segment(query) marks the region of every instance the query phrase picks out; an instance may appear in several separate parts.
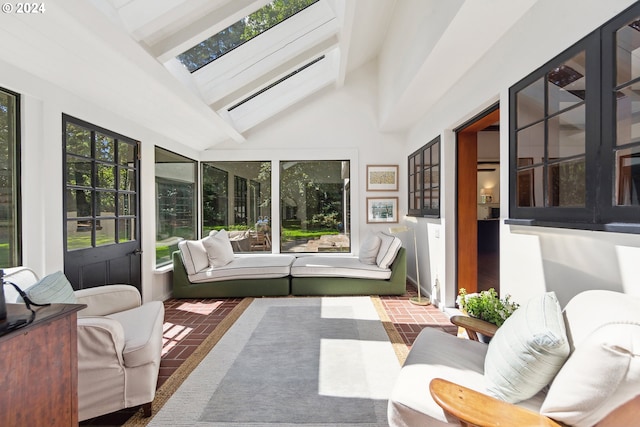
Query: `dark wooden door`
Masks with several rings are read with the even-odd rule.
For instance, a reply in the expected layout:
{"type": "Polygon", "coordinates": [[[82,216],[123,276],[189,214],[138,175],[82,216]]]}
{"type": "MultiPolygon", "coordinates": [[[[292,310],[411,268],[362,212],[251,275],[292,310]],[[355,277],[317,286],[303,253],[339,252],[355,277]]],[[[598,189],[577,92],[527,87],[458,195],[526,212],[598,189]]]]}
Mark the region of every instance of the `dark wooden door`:
{"type": "Polygon", "coordinates": [[[139,173],[138,142],[131,139],[69,116],[63,116],[64,138],[64,170],[65,208],[64,225],[64,271],[75,290],[117,283],[132,284],[141,290],[141,272],[139,188],[139,173]]]}

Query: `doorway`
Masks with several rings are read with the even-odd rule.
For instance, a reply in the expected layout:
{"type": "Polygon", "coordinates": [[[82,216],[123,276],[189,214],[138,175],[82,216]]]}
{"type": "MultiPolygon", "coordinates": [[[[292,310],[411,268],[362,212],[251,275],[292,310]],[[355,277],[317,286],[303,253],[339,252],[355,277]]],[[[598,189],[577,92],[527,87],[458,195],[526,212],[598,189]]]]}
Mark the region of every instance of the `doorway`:
{"type": "Polygon", "coordinates": [[[457,155],[456,174],[456,263],[457,291],[464,287],[469,294],[493,288],[499,293],[499,219],[500,215],[499,210],[499,106],[495,105],[456,130],[456,151],[457,155]]]}
{"type": "Polygon", "coordinates": [[[139,173],[138,142],[72,117],[64,115],[63,120],[63,162],[65,195],[64,206],[64,272],[75,290],[117,283],[131,284],[141,290],[141,265],[139,207],[139,173]]]}

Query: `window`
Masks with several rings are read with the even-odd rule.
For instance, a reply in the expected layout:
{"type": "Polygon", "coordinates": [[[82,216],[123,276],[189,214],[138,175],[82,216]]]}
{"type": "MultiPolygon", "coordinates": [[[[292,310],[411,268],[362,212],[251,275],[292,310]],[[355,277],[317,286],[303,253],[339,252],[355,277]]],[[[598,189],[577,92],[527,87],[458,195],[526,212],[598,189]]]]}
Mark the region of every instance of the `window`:
{"type": "Polygon", "coordinates": [[[20,99],[19,95],[0,88],[0,230],[0,265],[8,267],[21,265],[21,243],[20,238],[21,234],[20,221],[20,184],[19,180],[20,174],[20,145],[19,124],[20,116],[19,111],[20,99]]]}
{"type": "Polygon", "coordinates": [[[72,251],[126,243],[138,240],[137,223],[138,204],[137,189],[137,141],[64,114],[63,118],[64,134],[66,250],[72,251]]]}
{"type": "Polygon", "coordinates": [[[294,15],[319,0],[279,0],[270,2],[260,9],[245,17],[223,30],[176,57],[190,72],[194,72],[241,45],[294,15]]]}
{"type": "Polygon", "coordinates": [[[440,138],[438,137],[410,155],[408,159],[409,180],[408,191],[408,201],[409,205],[408,212],[408,216],[429,216],[440,217],[440,138]]]}
{"type": "Polygon", "coordinates": [[[350,252],[350,161],[326,160],[324,161],[288,161],[280,163],[280,210],[282,219],[281,228],[281,252],[350,252]]]}
{"type": "Polygon", "coordinates": [[[271,162],[251,161],[249,162],[208,162],[202,163],[202,189],[203,205],[202,222],[203,234],[207,234],[212,230],[224,229],[228,231],[234,252],[248,252],[252,251],[271,252],[271,224],[270,220],[271,212],[271,162]],[[233,195],[231,201],[228,195],[233,195]]]}
{"type": "Polygon", "coordinates": [[[640,232],[640,99],[636,94],[640,79],[640,6],[636,5],[603,26],[515,85],[510,90],[510,222],[527,224],[615,231],[640,232]]]}
{"type": "Polygon", "coordinates": [[[193,160],[160,148],[156,146],[155,153],[156,210],[156,267],[171,263],[171,253],[177,249],[177,245],[180,240],[187,239],[195,239],[197,234],[196,215],[197,210],[196,206],[197,194],[197,162],[193,160]]]}

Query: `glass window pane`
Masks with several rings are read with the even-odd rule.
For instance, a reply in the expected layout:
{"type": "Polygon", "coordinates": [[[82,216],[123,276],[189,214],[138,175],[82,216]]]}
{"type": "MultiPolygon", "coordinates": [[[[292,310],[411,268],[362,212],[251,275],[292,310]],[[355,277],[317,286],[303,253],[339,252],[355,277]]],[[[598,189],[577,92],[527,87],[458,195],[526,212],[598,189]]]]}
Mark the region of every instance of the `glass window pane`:
{"type": "Polygon", "coordinates": [[[431,186],[434,187],[439,187],[440,170],[439,166],[433,166],[431,169],[431,186]]]}
{"type": "Polygon", "coordinates": [[[115,177],[116,167],[108,165],[100,164],[96,164],[96,187],[99,188],[111,189],[115,189],[115,177]]]}
{"type": "Polygon", "coordinates": [[[545,142],[544,129],[544,121],[537,124],[526,128],[517,132],[516,138],[517,156],[518,159],[532,159],[532,163],[542,163],[544,156],[544,146],[545,142]]]}
{"type": "Polygon", "coordinates": [[[96,192],[97,202],[97,209],[96,216],[115,216],[115,202],[116,192],[105,192],[99,191],[96,192]]]}
{"type": "Polygon", "coordinates": [[[211,62],[295,14],[318,0],[300,0],[296,1],[273,1],[216,34],[176,57],[191,73],[211,62]]]}
{"type": "Polygon", "coordinates": [[[115,232],[115,219],[101,219],[96,221],[96,229],[95,234],[96,246],[103,246],[116,243],[115,232]]]}
{"type": "Polygon", "coordinates": [[[616,112],[617,116],[616,139],[616,145],[620,146],[632,143],[640,142],[640,83],[637,82],[617,92],[616,112]]]}
{"type": "Polygon", "coordinates": [[[423,192],[423,207],[426,209],[431,209],[432,205],[431,191],[432,190],[428,189],[424,191],[423,192]]]}
{"type": "MultiPolygon", "coordinates": [[[[196,188],[197,178],[196,161],[160,148],[156,146],[155,153],[156,206],[156,266],[171,263],[170,253],[177,247],[178,240],[186,239],[195,239],[197,234],[196,217],[196,201],[197,193],[196,188]]],[[[122,180],[122,174],[124,169],[120,171],[122,180]]]]}
{"type": "Polygon", "coordinates": [[[431,163],[434,164],[439,164],[439,146],[440,146],[439,142],[434,144],[431,147],[431,163]]]}
{"type": "Polygon", "coordinates": [[[585,154],[585,106],[583,105],[551,118],[548,122],[548,157],[550,160],[570,157],[585,154]]]}
{"type": "Polygon", "coordinates": [[[236,253],[253,251],[268,252],[272,251],[271,228],[271,162],[252,161],[254,162],[216,162],[204,163],[202,167],[203,187],[203,232],[207,233],[211,230],[218,230],[223,228],[229,231],[232,247],[236,253]]]}
{"type": "Polygon", "coordinates": [[[67,153],[90,158],[91,156],[91,131],[79,125],[72,123],[67,123],[66,128],[66,149],[67,153]]]}
{"type": "Polygon", "coordinates": [[[586,56],[585,52],[582,52],[560,66],[551,70],[547,73],[548,85],[548,114],[550,115],[568,108],[585,100],[586,92],[586,79],[585,62],[586,56]]]}
{"type": "Polygon", "coordinates": [[[118,215],[121,216],[136,215],[137,211],[136,206],[136,199],[135,194],[120,193],[118,196],[118,215]]]}
{"type": "Polygon", "coordinates": [[[86,190],[67,189],[66,194],[67,218],[86,217],[92,217],[93,215],[92,191],[86,190]]]}
{"type": "Polygon", "coordinates": [[[118,143],[118,163],[121,165],[126,165],[132,167],[134,166],[135,158],[135,146],[136,145],[120,141],[118,143]]]}
{"type": "Polygon", "coordinates": [[[92,246],[92,227],[93,223],[92,220],[71,220],[67,222],[67,250],[71,250],[91,248],[92,246]]]}
{"type": "Polygon", "coordinates": [[[130,169],[119,168],[119,190],[130,191],[136,191],[135,172],[134,170],[130,169]]]}
{"type": "Polygon", "coordinates": [[[520,128],[537,121],[541,120],[544,116],[544,81],[542,77],[536,81],[520,91],[516,94],[517,114],[517,122],[516,126],[520,128]]]}
{"type": "Polygon", "coordinates": [[[548,206],[567,207],[584,207],[586,199],[586,187],[585,162],[583,158],[549,165],[548,170],[549,174],[548,179],[549,190],[548,199],[548,206]]]}
{"type": "Polygon", "coordinates": [[[640,20],[634,20],[617,31],[616,36],[617,85],[621,85],[640,76],[640,20]]]}
{"type": "Polygon", "coordinates": [[[92,175],[92,162],[90,159],[77,157],[67,155],[67,178],[66,180],[68,185],[91,187],[92,183],[91,177],[92,175]]]}
{"type": "Polygon", "coordinates": [[[623,150],[619,150],[616,154],[615,175],[615,180],[614,203],[619,206],[640,206],[640,146],[623,150]]]}
{"type": "Polygon", "coordinates": [[[95,151],[96,149],[95,157],[96,159],[109,162],[115,162],[115,139],[106,135],[100,133],[96,133],[96,142],[95,151]]]}
{"type": "MultiPolygon", "coordinates": [[[[124,242],[131,241],[135,240],[135,219],[131,218],[125,219],[118,219],[118,242],[124,242]]],[[[177,244],[176,249],[177,251],[177,244]]]]}
{"type": "Polygon", "coordinates": [[[19,195],[20,181],[17,164],[20,142],[18,137],[19,121],[17,110],[19,103],[19,96],[0,90],[0,265],[7,267],[17,266],[21,264],[20,253],[20,243],[21,237],[19,222],[17,221],[20,203],[19,195]]]}
{"type": "Polygon", "coordinates": [[[435,188],[431,191],[432,200],[431,198],[431,209],[439,209],[440,205],[440,193],[439,189],[435,188]]]}
{"type": "Polygon", "coordinates": [[[289,161],[280,163],[280,209],[283,214],[281,228],[281,252],[287,253],[296,252],[350,252],[350,235],[349,210],[350,192],[349,187],[350,161],[330,160],[328,161],[289,161]]]}
{"type": "Polygon", "coordinates": [[[423,182],[424,184],[422,188],[426,190],[427,190],[431,187],[432,181],[431,170],[430,168],[426,168],[423,173],[423,182]]]}
{"type": "Polygon", "coordinates": [[[537,166],[539,167],[530,168],[518,171],[517,176],[517,186],[516,190],[517,206],[520,207],[542,207],[543,189],[543,179],[542,166],[537,166]]]}

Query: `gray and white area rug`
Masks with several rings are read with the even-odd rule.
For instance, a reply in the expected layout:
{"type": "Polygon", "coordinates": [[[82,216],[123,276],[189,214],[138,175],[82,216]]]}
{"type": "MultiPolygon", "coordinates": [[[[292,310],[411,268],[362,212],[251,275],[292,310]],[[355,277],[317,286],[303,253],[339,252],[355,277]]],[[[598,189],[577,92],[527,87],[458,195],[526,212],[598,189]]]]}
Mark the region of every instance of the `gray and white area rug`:
{"type": "Polygon", "coordinates": [[[256,298],[153,418],[149,426],[360,426],[388,426],[386,413],[388,396],[399,371],[400,364],[370,297],[319,297],[315,298],[256,298]]]}

